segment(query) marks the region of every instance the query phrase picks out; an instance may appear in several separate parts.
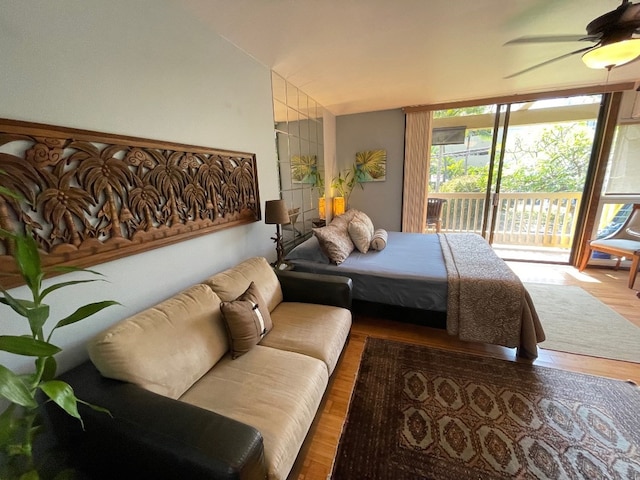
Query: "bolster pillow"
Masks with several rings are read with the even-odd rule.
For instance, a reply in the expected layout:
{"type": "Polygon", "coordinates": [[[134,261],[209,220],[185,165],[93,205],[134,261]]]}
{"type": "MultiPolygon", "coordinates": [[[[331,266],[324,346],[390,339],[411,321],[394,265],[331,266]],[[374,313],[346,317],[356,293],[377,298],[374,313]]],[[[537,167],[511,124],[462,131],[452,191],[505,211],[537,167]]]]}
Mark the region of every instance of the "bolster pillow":
{"type": "Polygon", "coordinates": [[[383,229],[377,229],[374,233],[371,242],[370,248],[374,250],[380,251],[384,249],[387,243],[388,235],[387,231],[383,229]]]}

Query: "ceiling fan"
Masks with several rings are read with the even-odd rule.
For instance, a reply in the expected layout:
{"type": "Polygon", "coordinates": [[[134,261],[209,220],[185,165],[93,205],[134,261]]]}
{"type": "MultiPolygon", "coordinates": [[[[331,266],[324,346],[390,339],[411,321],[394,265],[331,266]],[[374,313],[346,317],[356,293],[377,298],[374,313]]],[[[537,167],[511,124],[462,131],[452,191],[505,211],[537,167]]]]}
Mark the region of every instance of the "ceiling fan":
{"type": "Polygon", "coordinates": [[[583,62],[590,68],[597,68],[610,69],[627,63],[634,60],[640,56],[640,38],[634,38],[633,34],[640,33],[640,3],[632,3],[628,0],[622,0],[622,4],[615,9],[598,17],[590,22],[586,27],[587,35],[573,35],[524,36],[508,41],[503,45],[568,42],[592,42],[596,45],[581,48],[540,63],[510,75],[504,78],[511,78],[571,56],[582,53],[583,62]]]}

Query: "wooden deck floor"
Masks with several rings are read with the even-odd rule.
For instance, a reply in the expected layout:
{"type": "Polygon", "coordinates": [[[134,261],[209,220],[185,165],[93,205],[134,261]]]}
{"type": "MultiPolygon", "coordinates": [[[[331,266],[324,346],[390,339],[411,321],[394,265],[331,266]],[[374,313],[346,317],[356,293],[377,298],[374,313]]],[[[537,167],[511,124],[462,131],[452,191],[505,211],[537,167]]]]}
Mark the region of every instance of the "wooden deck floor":
{"type": "MultiPolygon", "coordinates": [[[[442,330],[359,315],[354,320],[351,337],[331,384],[320,414],[314,424],[291,474],[289,480],[326,480],[330,472],[349,403],[366,337],[370,336],[410,342],[455,351],[466,352],[516,361],[514,350],[500,347],[462,342],[450,337],[442,330]]],[[[581,273],[569,266],[512,262],[507,262],[523,281],[563,285],[577,285],[598,298],[640,328],[640,299],[636,297],[636,291],[627,288],[628,271],[615,271],[607,269],[588,269],[581,273]]],[[[540,349],[538,358],[533,364],[626,380],[631,379],[640,385],[640,364],[617,361],[540,349]]]]}

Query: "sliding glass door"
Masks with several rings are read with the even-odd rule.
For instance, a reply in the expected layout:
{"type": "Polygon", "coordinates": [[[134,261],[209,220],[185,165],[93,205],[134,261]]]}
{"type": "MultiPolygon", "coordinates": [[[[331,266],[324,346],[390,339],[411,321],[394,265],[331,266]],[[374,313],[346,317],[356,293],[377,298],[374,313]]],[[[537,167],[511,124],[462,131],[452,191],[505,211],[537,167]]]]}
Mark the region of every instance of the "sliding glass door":
{"type": "Polygon", "coordinates": [[[446,198],[442,231],[469,231],[481,234],[491,243],[498,254],[505,259],[561,262],[568,263],[593,142],[601,98],[601,95],[562,98],[435,112],[429,196],[446,198]],[[456,127],[465,129],[463,143],[445,143],[448,137],[441,132],[453,131],[456,127]]]}

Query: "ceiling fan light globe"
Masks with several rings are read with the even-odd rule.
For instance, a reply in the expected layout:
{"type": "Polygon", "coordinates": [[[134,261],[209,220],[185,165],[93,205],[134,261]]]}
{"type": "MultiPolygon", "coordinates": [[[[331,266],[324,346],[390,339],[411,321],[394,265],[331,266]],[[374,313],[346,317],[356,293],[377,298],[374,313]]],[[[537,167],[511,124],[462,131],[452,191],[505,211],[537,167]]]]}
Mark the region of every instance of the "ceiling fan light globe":
{"type": "Polygon", "coordinates": [[[640,56],[640,38],[636,39],[631,39],[607,44],[596,47],[586,52],[582,55],[582,59],[587,67],[595,69],[604,69],[616,67],[631,62],[640,56]]]}

